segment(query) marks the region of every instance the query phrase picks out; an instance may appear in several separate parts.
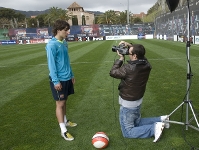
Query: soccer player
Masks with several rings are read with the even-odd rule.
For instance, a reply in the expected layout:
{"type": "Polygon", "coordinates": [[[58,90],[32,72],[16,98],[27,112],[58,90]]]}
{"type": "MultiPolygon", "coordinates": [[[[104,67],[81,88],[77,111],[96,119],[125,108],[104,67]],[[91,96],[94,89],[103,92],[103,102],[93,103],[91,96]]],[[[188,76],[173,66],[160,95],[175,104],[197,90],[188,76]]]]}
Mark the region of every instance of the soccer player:
{"type": "Polygon", "coordinates": [[[75,83],[74,74],[73,74],[68,53],[68,45],[65,39],[67,39],[66,38],[70,32],[70,25],[65,21],[61,20],[57,20],[54,25],[52,31],[54,35],[54,37],[47,43],[46,47],[47,57],[49,72],[50,86],[52,93],[54,99],[56,103],[56,115],[61,131],[61,136],[66,140],[70,141],[74,140],[74,137],[69,133],[68,132],[66,127],[69,126],[69,127],[73,127],[77,125],[76,123],[73,123],[66,118],[66,102],[69,95],[74,94],[74,89],[73,84],[75,83]]]}

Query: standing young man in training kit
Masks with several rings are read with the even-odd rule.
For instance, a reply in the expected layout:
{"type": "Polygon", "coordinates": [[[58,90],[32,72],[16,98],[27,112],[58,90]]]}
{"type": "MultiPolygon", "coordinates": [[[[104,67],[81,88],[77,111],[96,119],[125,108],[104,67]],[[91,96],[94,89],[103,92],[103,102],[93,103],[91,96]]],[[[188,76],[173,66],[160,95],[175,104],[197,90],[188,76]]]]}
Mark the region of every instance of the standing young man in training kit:
{"type": "Polygon", "coordinates": [[[74,76],[71,67],[68,52],[68,45],[65,39],[67,39],[66,38],[70,32],[70,25],[65,21],[61,20],[57,20],[54,25],[52,30],[54,37],[50,40],[46,46],[47,57],[49,72],[50,86],[52,93],[54,99],[56,103],[56,115],[61,131],[61,135],[64,139],[69,141],[74,140],[74,137],[69,133],[68,132],[66,127],[69,126],[69,127],[73,127],[77,125],[76,123],[73,123],[66,118],[66,103],[67,99],[70,94],[74,94],[74,89],[73,85],[75,82],[74,76]]]}
{"type": "Polygon", "coordinates": [[[141,106],[147,83],[151,69],[151,65],[145,57],[145,49],[143,45],[137,44],[131,44],[124,41],[120,41],[119,45],[123,44],[123,45],[128,47],[127,53],[130,59],[130,60],[123,64],[124,59],[124,55],[120,54],[118,50],[117,53],[120,58],[114,62],[114,64],[110,72],[110,76],[114,78],[121,79],[121,81],[118,87],[119,93],[119,98],[120,110],[119,119],[123,136],[127,138],[147,138],[155,136],[153,142],[157,142],[161,135],[164,128],[169,128],[169,122],[164,123],[165,120],[169,120],[168,115],[164,116],[149,118],[141,118],[141,114],[140,112],[141,106]]]}

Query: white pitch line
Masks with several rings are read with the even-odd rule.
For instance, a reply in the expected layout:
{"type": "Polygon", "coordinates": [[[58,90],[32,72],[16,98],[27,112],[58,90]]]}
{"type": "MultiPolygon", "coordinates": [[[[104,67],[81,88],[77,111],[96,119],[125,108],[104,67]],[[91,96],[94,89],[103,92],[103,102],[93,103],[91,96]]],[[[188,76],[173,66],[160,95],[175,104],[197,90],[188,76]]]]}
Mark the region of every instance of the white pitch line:
{"type": "MultiPolygon", "coordinates": [[[[161,61],[168,60],[173,60],[186,59],[184,58],[163,58],[165,59],[161,58],[156,58],[158,59],[149,59],[147,60],[152,61],[155,60],[153,61],[159,60],[157,61],[161,60],[159,61],[163,60],[161,61]]],[[[100,62],[95,61],[97,62],[74,62],[70,64],[87,64],[98,63],[100,62]]],[[[47,66],[47,64],[38,64],[36,65],[17,65],[20,66],[47,66]]],[[[106,63],[114,63],[114,61],[103,61],[106,63]]],[[[0,66],[0,68],[11,67],[9,66],[0,66]]]]}
{"type": "MultiPolygon", "coordinates": [[[[100,62],[95,61],[97,62],[74,62],[70,64],[84,64],[82,63],[87,64],[98,63],[100,62]]],[[[103,61],[105,62],[109,62],[109,63],[114,61],[103,61]]]]}
{"type": "Polygon", "coordinates": [[[172,60],[181,59],[185,59],[183,58],[167,58],[161,59],[163,58],[159,58],[155,59],[147,59],[150,60],[172,60]]]}

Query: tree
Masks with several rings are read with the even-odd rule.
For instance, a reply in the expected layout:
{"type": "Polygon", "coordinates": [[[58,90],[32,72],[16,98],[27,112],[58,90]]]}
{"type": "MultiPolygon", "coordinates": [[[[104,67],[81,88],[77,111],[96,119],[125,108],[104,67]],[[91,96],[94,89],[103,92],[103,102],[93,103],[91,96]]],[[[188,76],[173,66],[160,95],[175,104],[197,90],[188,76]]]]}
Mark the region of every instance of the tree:
{"type": "Polygon", "coordinates": [[[109,10],[104,13],[105,14],[99,15],[99,17],[97,23],[100,24],[113,24],[117,23],[118,18],[117,20],[118,15],[116,14],[114,10],[109,10]]]}
{"type": "Polygon", "coordinates": [[[19,24],[25,20],[25,15],[22,14],[18,12],[17,14],[13,9],[5,8],[1,8],[0,11],[0,19],[1,17],[0,25],[4,27],[4,24],[7,24],[7,27],[10,28],[10,27],[13,28],[17,28],[19,24]],[[5,21],[7,22],[4,22],[5,21]]]}
{"type": "Polygon", "coordinates": [[[17,21],[20,22],[24,22],[24,21],[26,17],[24,14],[18,12],[18,13],[15,14],[15,18],[17,18],[17,21]]]}
{"type": "Polygon", "coordinates": [[[8,18],[6,19],[10,20],[16,17],[16,14],[14,10],[13,9],[5,8],[1,8],[0,11],[0,18],[8,18]]]}
{"type": "Polygon", "coordinates": [[[6,18],[0,18],[0,28],[9,28],[7,29],[11,28],[12,28],[12,27],[9,20],[6,18]]]}
{"type": "Polygon", "coordinates": [[[32,28],[36,28],[37,26],[37,19],[35,18],[29,18],[28,21],[28,27],[32,28]]]}
{"type": "Polygon", "coordinates": [[[127,11],[123,12],[123,11],[119,13],[119,18],[118,23],[121,24],[127,24],[127,11]]]}
{"type": "Polygon", "coordinates": [[[66,20],[67,22],[70,18],[70,16],[71,15],[67,14],[67,10],[62,9],[57,7],[51,7],[48,14],[45,16],[44,21],[44,22],[49,24],[49,26],[54,23],[57,19],[66,20]]]}
{"type": "MultiPolygon", "coordinates": [[[[100,24],[127,24],[127,11],[117,12],[113,10],[108,10],[110,11],[107,11],[103,14],[99,15],[95,17],[95,23],[100,24]]],[[[129,14],[130,24],[132,21],[132,16],[130,16],[131,12],[129,14]]]]}
{"type": "Polygon", "coordinates": [[[100,17],[100,15],[95,15],[94,18],[94,23],[92,24],[98,24],[98,21],[100,17]]]}
{"type": "Polygon", "coordinates": [[[43,14],[36,16],[36,18],[39,24],[39,27],[48,27],[49,26],[48,22],[45,22],[45,17],[48,15],[46,14],[43,14]]]}
{"type": "Polygon", "coordinates": [[[133,20],[134,23],[142,23],[142,22],[141,18],[137,17],[136,16],[133,20]]]}

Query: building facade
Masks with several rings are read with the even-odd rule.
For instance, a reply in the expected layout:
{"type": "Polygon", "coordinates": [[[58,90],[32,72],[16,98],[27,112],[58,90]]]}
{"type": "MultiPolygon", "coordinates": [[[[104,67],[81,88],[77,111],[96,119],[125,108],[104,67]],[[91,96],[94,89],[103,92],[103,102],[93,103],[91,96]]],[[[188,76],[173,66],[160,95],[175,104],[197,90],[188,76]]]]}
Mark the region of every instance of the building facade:
{"type": "Polygon", "coordinates": [[[147,15],[143,12],[139,13],[141,14],[133,14],[133,17],[136,18],[137,17],[142,19],[147,15]]]}
{"type": "Polygon", "coordinates": [[[92,13],[84,11],[84,8],[80,6],[80,5],[75,2],[71,4],[67,9],[67,14],[72,17],[70,18],[72,19],[68,20],[68,22],[69,24],[74,25],[90,25],[94,24],[94,18],[95,20],[94,13],[92,13]]]}

